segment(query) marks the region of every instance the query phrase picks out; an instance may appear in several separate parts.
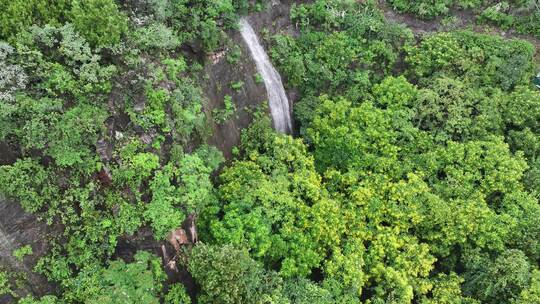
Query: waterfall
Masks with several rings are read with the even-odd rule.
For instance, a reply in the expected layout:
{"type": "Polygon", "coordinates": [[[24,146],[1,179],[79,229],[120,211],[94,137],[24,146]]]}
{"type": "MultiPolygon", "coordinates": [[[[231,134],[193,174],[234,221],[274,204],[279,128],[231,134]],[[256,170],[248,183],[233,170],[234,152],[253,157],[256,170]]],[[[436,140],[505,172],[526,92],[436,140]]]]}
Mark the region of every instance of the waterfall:
{"type": "Polygon", "coordinates": [[[259,41],[257,35],[249,23],[245,18],[240,18],[240,29],[243,40],[245,41],[256,64],[257,70],[262,77],[267,91],[269,105],[275,129],[279,132],[284,133],[292,133],[293,129],[289,107],[289,103],[279,74],[271,63],[268,56],[259,41]]]}

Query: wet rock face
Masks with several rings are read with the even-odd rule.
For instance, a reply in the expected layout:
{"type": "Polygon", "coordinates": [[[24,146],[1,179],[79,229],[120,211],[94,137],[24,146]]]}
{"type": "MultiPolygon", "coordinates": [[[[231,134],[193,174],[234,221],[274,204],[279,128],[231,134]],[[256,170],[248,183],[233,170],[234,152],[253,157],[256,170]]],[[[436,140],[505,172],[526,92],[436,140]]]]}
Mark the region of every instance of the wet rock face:
{"type": "Polygon", "coordinates": [[[258,72],[263,79],[267,93],[268,99],[268,104],[273,122],[274,129],[278,132],[287,134],[291,134],[293,129],[292,124],[290,107],[288,98],[283,86],[280,74],[279,74],[271,63],[268,55],[260,43],[259,38],[250,24],[247,18],[240,18],[240,31],[246,45],[249,49],[252,58],[256,64],[258,72]]]}
{"type": "Polygon", "coordinates": [[[249,55],[249,51],[243,46],[239,33],[231,33],[231,37],[234,44],[241,47],[242,55],[238,62],[232,64],[228,62],[226,58],[222,58],[214,64],[210,59],[205,66],[205,72],[208,78],[203,85],[203,91],[208,99],[208,103],[206,111],[209,115],[209,121],[212,127],[212,134],[207,143],[215,146],[221,150],[226,158],[230,158],[232,148],[238,144],[240,140],[240,131],[248,126],[253,119],[249,109],[254,109],[262,103],[266,101],[267,97],[264,84],[256,82],[257,70],[249,55]],[[224,108],[224,100],[226,95],[231,96],[236,108],[234,115],[228,120],[222,123],[219,123],[212,120],[211,115],[212,110],[224,108]],[[237,90],[231,89],[231,84],[243,82],[242,87],[237,90]]]}
{"type": "MultiPolygon", "coordinates": [[[[231,158],[231,149],[239,144],[241,131],[251,123],[252,117],[250,109],[254,109],[269,100],[264,83],[257,81],[257,69],[249,51],[239,32],[235,30],[228,33],[233,45],[240,47],[242,53],[238,62],[233,63],[227,62],[227,54],[229,50],[219,50],[214,54],[210,54],[206,60],[204,72],[208,78],[202,82],[203,92],[208,100],[207,110],[212,128],[212,134],[207,143],[218,147],[227,159],[231,158]],[[231,119],[223,123],[212,122],[211,115],[212,109],[224,108],[224,99],[227,95],[231,96],[237,110],[231,119]],[[243,82],[242,88],[238,90],[231,89],[231,83],[243,82]]],[[[282,1],[277,5],[270,4],[267,10],[250,15],[248,19],[268,53],[268,47],[260,31],[264,29],[271,35],[279,33],[295,34],[289,17],[291,1],[282,1]]]]}
{"type": "MultiPolygon", "coordinates": [[[[58,232],[59,227],[49,226],[40,222],[32,215],[25,212],[18,203],[11,202],[0,197],[0,265],[7,271],[11,273],[18,273],[26,276],[28,285],[22,287],[18,292],[22,294],[26,294],[43,295],[54,290],[54,286],[47,281],[43,276],[42,276],[31,271],[40,256],[44,255],[48,248],[48,235],[53,235],[58,232]],[[32,255],[26,256],[22,262],[13,257],[13,251],[25,245],[30,245],[33,251],[32,255]]],[[[0,298],[0,303],[11,303],[8,297],[0,298]]]]}

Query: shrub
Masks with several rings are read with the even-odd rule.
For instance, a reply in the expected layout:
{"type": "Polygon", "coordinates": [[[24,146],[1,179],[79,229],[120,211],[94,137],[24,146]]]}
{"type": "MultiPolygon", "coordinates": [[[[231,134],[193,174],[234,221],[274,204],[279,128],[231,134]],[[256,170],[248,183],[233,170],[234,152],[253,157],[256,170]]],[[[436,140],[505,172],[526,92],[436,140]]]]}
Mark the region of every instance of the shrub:
{"type": "Polygon", "coordinates": [[[285,281],[284,288],[284,293],[289,300],[293,303],[298,304],[327,304],[336,303],[332,296],[331,292],[319,286],[318,284],[314,283],[310,280],[302,278],[298,278],[296,279],[290,279],[285,281]]]}
{"type": "Polygon", "coordinates": [[[273,273],[264,271],[256,262],[251,259],[246,251],[237,249],[230,245],[221,246],[212,246],[200,244],[192,250],[189,261],[188,268],[190,272],[200,287],[201,291],[197,299],[200,304],[211,303],[231,304],[238,303],[272,303],[281,297],[281,280],[273,273]]]}
{"type": "Polygon", "coordinates": [[[150,9],[157,21],[165,24],[174,29],[181,41],[189,41],[197,40],[205,51],[211,52],[219,46],[222,35],[222,27],[231,28],[235,25],[236,18],[235,14],[235,8],[232,1],[228,0],[220,1],[209,1],[195,0],[183,1],[153,0],[150,4],[150,9]]]}
{"type": "MultiPolygon", "coordinates": [[[[185,155],[180,159],[170,163],[156,173],[149,184],[152,195],[152,199],[147,205],[144,215],[149,222],[157,238],[165,238],[169,232],[179,227],[184,220],[187,214],[198,213],[202,211],[206,205],[213,201],[213,186],[210,180],[210,174],[214,168],[212,164],[206,163],[202,158],[206,153],[202,152],[201,157],[197,154],[185,155]]],[[[212,159],[208,153],[208,160],[212,159]]]]}
{"type": "Polygon", "coordinates": [[[241,48],[237,45],[233,45],[235,46],[228,50],[226,59],[229,64],[234,64],[238,63],[242,55],[241,48]]]}
{"type": "Polygon", "coordinates": [[[468,83],[478,86],[496,86],[508,91],[518,85],[528,84],[534,68],[533,63],[534,49],[533,45],[526,41],[517,39],[511,40],[505,40],[499,37],[475,33],[470,31],[456,31],[458,32],[438,33],[425,39],[416,47],[407,48],[407,55],[406,60],[411,66],[411,71],[423,81],[430,77],[442,75],[461,78],[468,83]]]}
{"type": "Polygon", "coordinates": [[[26,75],[23,69],[18,65],[10,63],[10,57],[14,51],[13,47],[4,42],[0,42],[0,102],[13,102],[15,97],[14,98],[14,93],[21,90],[25,89],[28,80],[26,75]]]}
{"type": "Polygon", "coordinates": [[[2,270],[0,270],[0,296],[12,294],[11,286],[9,282],[9,277],[7,272],[2,270]]]}
{"type": "Polygon", "coordinates": [[[55,1],[39,0],[14,0],[12,1],[4,1],[0,2],[0,39],[12,41],[17,34],[24,31],[31,25],[42,25],[46,24],[57,25],[61,24],[65,19],[65,13],[70,10],[71,0],[59,0],[55,1]]]}
{"type": "Polygon", "coordinates": [[[232,97],[228,95],[224,97],[224,106],[226,106],[222,109],[213,109],[212,113],[213,115],[214,120],[218,123],[222,123],[228,120],[233,116],[236,111],[236,107],[234,103],[233,102],[232,97]]]}
{"type": "Polygon", "coordinates": [[[208,135],[209,130],[207,129],[206,118],[203,108],[206,102],[200,89],[193,81],[188,78],[182,77],[178,83],[178,87],[171,93],[171,106],[172,118],[170,122],[175,138],[181,142],[185,142],[197,135],[203,138],[208,135]]]}
{"type": "Polygon", "coordinates": [[[487,8],[477,17],[480,22],[491,22],[496,24],[502,28],[506,30],[513,26],[515,20],[513,16],[506,13],[509,8],[508,2],[504,1],[487,8]]]}
{"type": "Polygon", "coordinates": [[[182,43],[182,42],[172,29],[161,23],[152,23],[150,25],[136,29],[130,37],[135,44],[141,49],[146,50],[173,50],[179,47],[182,43]]]}
{"type": "Polygon", "coordinates": [[[46,206],[49,202],[59,199],[60,195],[58,187],[53,182],[52,173],[36,161],[29,158],[17,160],[13,165],[5,166],[0,166],[0,192],[7,196],[15,198],[20,201],[23,208],[28,212],[35,212],[46,206]]]}
{"type": "Polygon", "coordinates": [[[127,31],[127,18],[119,10],[114,0],[73,0],[72,7],[70,14],[70,20],[78,31],[94,46],[99,47],[111,46],[119,43],[121,36],[127,31]]]}
{"type": "Polygon", "coordinates": [[[116,71],[116,66],[101,64],[101,57],[92,50],[86,40],[78,33],[72,25],[68,24],[61,27],[55,27],[48,25],[41,27],[33,26],[19,36],[16,42],[18,56],[23,56],[26,60],[19,62],[27,71],[31,71],[33,76],[39,81],[33,83],[32,88],[46,91],[51,97],[63,97],[67,95],[72,95],[79,101],[94,101],[94,98],[90,98],[89,94],[108,93],[111,87],[110,79],[116,71]]]}
{"type": "Polygon", "coordinates": [[[168,58],[162,61],[166,69],[167,78],[172,81],[176,83],[180,83],[181,81],[179,78],[180,74],[186,71],[187,69],[187,65],[183,57],[179,56],[181,57],[175,58],[168,58]]]}
{"type": "Polygon", "coordinates": [[[447,14],[451,8],[456,6],[462,8],[475,8],[479,6],[483,3],[482,0],[389,0],[395,10],[412,13],[424,19],[432,19],[438,16],[447,14]]]}
{"type": "Polygon", "coordinates": [[[192,302],[183,285],[179,283],[176,283],[170,286],[169,285],[169,290],[167,294],[165,296],[164,303],[167,304],[191,304],[192,302]]]}
{"type": "Polygon", "coordinates": [[[235,91],[239,91],[243,88],[244,84],[244,82],[243,81],[239,81],[237,82],[233,82],[230,84],[231,88],[235,90],[235,91]]]}
{"type": "Polygon", "coordinates": [[[170,165],[159,171],[158,171],[150,183],[150,189],[152,193],[152,198],[149,204],[147,204],[144,214],[145,219],[149,221],[155,236],[160,239],[165,239],[168,233],[179,227],[185,219],[186,213],[178,206],[180,202],[178,196],[178,188],[170,183],[177,175],[175,168],[170,165]]]}
{"type": "Polygon", "coordinates": [[[505,251],[494,260],[490,260],[487,256],[476,253],[471,256],[467,256],[467,261],[466,266],[468,270],[465,274],[466,281],[463,287],[465,294],[471,295],[485,303],[501,303],[501,299],[513,300],[519,296],[520,291],[528,287],[532,279],[531,266],[522,251],[510,249],[505,251]]]}
{"type": "Polygon", "coordinates": [[[18,304],[61,304],[62,302],[56,296],[50,295],[46,295],[39,299],[36,299],[32,296],[28,296],[19,300],[18,304]]]}
{"type": "Polygon", "coordinates": [[[34,254],[33,253],[32,247],[30,245],[26,245],[17,249],[13,252],[13,256],[22,262],[25,256],[30,255],[34,254]]]}
{"type": "Polygon", "coordinates": [[[126,263],[122,260],[112,260],[107,268],[96,266],[89,266],[81,271],[76,278],[68,281],[66,285],[67,291],[64,298],[70,302],[101,303],[122,304],[120,303],[133,304],[139,303],[158,304],[163,282],[166,278],[166,275],[162,269],[161,262],[159,258],[148,252],[143,251],[139,251],[135,254],[133,263],[126,263]]]}

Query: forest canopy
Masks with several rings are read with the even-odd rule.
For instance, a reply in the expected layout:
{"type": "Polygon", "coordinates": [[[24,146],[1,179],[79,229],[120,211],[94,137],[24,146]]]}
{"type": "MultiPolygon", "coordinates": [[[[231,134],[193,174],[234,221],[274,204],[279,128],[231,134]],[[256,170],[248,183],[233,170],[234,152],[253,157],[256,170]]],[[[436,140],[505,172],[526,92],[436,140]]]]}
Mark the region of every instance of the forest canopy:
{"type": "MultiPolygon", "coordinates": [[[[19,243],[0,263],[0,302],[28,304],[90,303],[184,303],[323,304],[329,303],[404,304],[540,304],[540,91],[532,82],[539,68],[540,8],[537,1],[363,1],[341,0],[283,1],[278,4],[247,0],[33,1],[0,1],[0,152],[0,197],[3,204],[17,204],[48,232],[27,243],[19,243]],[[247,90],[263,85],[260,73],[246,73],[250,54],[238,38],[238,19],[245,15],[280,20],[255,27],[293,102],[295,133],[282,135],[273,129],[267,104],[241,98],[247,90]],[[213,142],[243,118],[244,112],[250,115],[249,127],[234,130],[240,139],[231,152],[213,142]],[[242,77],[217,88],[215,71],[227,68],[242,77]],[[468,24],[454,22],[466,16],[468,24]],[[418,24],[436,26],[419,30],[418,24]]],[[[4,237],[4,218],[11,215],[0,215],[0,237],[4,237]]]]}

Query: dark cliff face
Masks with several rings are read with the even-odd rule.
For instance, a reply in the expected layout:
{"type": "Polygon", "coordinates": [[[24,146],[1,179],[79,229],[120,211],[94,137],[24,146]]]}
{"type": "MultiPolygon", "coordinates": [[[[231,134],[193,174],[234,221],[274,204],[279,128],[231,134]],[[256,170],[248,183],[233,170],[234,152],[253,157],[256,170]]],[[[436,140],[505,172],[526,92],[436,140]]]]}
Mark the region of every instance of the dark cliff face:
{"type": "MultiPolygon", "coordinates": [[[[231,149],[239,143],[241,130],[247,127],[252,120],[251,109],[255,109],[267,101],[267,94],[264,84],[256,80],[257,70],[254,62],[246,45],[238,31],[230,31],[228,35],[233,44],[240,47],[242,54],[239,61],[235,63],[229,63],[226,57],[231,50],[227,49],[211,54],[206,61],[204,73],[209,77],[203,83],[204,92],[208,100],[207,114],[210,114],[213,108],[224,108],[223,102],[226,95],[231,96],[237,110],[234,116],[223,124],[212,122],[212,134],[208,142],[221,150],[227,159],[231,159],[231,149]],[[231,89],[230,83],[243,82],[242,88],[238,90],[231,89]]],[[[290,3],[284,0],[281,4],[273,5],[269,4],[268,10],[251,14],[248,18],[250,23],[258,34],[261,42],[264,46],[268,47],[265,39],[277,33],[285,33],[294,34],[294,29],[291,24],[289,16],[290,10],[290,3]]],[[[287,92],[291,106],[296,98],[296,91],[292,89],[287,92]]]]}
{"type": "MultiPolygon", "coordinates": [[[[42,276],[31,271],[40,256],[44,255],[48,249],[48,237],[60,233],[60,227],[54,225],[48,226],[44,223],[40,222],[35,216],[27,213],[16,203],[8,201],[0,197],[0,265],[6,270],[18,276],[26,276],[25,285],[21,286],[18,292],[24,294],[44,295],[54,289],[54,285],[51,284],[42,276]],[[32,255],[26,256],[21,262],[13,256],[13,251],[25,245],[30,245],[33,251],[32,255]]],[[[0,297],[0,303],[10,303],[10,297],[0,297]]]]}
{"type": "Polygon", "coordinates": [[[209,60],[206,63],[204,72],[207,76],[202,85],[204,94],[208,100],[206,111],[211,125],[212,134],[208,141],[209,145],[214,145],[222,151],[226,158],[231,158],[231,149],[239,143],[241,129],[247,127],[252,119],[250,110],[258,106],[262,103],[266,101],[266,91],[263,83],[257,83],[256,78],[257,71],[255,65],[249,56],[249,52],[246,48],[238,32],[228,33],[234,44],[240,47],[242,54],[237,63],[229,63],[227,60],[228,53],[232,50],[226,50],[213,54],[215,61],[209,60]],[[233,102],[236,108],[234,115],[228,120],[222,123],[218,123],[212,119],[212,110],[217,109],[224,108],[224,100],[226,96],[231,96],[233,102]],[[231,83],[243,83],[242,87],[236,90],[231,88],[231,83]]]}

